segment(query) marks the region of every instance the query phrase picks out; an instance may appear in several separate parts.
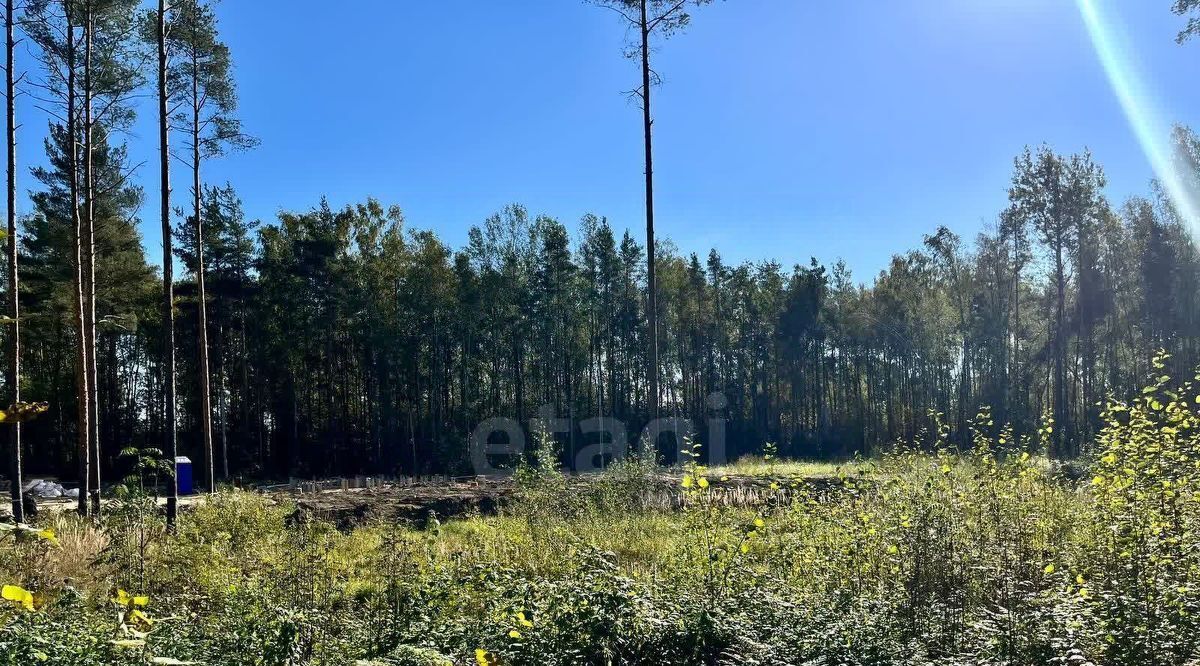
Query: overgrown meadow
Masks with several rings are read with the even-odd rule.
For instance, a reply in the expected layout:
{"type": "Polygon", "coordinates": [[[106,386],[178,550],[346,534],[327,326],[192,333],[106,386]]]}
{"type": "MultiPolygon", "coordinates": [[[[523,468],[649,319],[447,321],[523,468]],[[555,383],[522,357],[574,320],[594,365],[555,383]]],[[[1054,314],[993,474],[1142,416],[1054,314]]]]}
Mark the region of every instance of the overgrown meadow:
{"type": "Polygon", "coordinates": [[[1195,487],[1200,465],[1200,397],[1195,386],[1163,375],[1130,403],[1110,403],[1085,472],[1068,473],[1035,453],[1053,425],[1045,424],[1039,438],[1019,440],[985,413],[975,418],[971,449],[951,452],[940,429],[924,452],[901,450],[845,468],[818,486],[769,455],[748,467],[772,480],[753,506],[735,506],[723,499],[724,470],[708,470],[697,459],[676,471],[682,509],[650,509],[643,503],[654,466],[632,459],[619,464],[579,493],[552,466],[534,460],[517,472],[522,497],[500,515],[414,525],[369,524],[345,532],[267,497],[245,492],[224,492],[183,515],[176,534],[169,534],[150,501],[131,491],[97,525],[64,513],[33,527],[8,529],[2,550],[4,591],[0,664],[32,664],[572,664],[1185,664],[1200,658],[1200,505],[1195,487]]]}

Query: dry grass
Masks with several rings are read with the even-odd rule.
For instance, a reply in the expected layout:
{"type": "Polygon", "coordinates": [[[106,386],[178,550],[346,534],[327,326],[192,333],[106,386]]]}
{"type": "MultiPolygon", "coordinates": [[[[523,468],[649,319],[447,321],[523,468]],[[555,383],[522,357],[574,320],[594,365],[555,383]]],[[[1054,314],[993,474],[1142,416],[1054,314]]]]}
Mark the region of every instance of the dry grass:
{"type": "Polygon", "coordinates": [[[870,462],[861,460],[835,461],[789,460],[766,460],[762,456],[747,455],[732,463],[713,467],[709,472],[710,476],[719,477],[724,475],[733,476],[765,476],[813,479],[836,477],[840,472],[851,475],[869,470],[870,462]]]}
{"type": "Polygon", "coordinates": [[[52,581],[69,581],[82,590],[102,586],[109,573],[99,562],[101,553],[108,546],[108,536],[92,522],[69,512],[63,512],[54,515],[47,524],[54,530],[59,546],[50,550],[46,558],[44,575],[52,581]]]}

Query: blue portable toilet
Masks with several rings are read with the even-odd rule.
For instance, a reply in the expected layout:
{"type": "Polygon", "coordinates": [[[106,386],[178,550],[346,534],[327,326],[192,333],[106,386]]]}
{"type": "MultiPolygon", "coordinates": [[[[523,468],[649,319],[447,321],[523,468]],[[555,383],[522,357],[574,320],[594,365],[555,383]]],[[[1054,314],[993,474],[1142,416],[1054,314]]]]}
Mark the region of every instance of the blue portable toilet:
{"type": "Polygon", "coordinates": [[[177,480],[177,487],[179,495],[189,495],[193,493],[193,482],[192,463],[188,457],[182,456],[175,457],[177,480]]]}

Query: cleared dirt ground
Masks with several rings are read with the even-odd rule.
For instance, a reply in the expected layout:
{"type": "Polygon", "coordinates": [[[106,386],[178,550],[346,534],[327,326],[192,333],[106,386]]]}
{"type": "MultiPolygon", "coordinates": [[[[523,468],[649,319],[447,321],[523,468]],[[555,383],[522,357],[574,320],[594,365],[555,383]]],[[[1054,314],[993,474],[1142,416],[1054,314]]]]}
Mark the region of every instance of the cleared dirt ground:
{"type": "MultiPolygon", "coordinates": [[[[497,513],[517,495],[517,487],[511,477],[475,477],[463,479],[411,480],[380,484],[370,488],[324,489],[315,488],[313,482],[301,483],[299,487],[277,486],[257,490],[281,502],[291,502],[297,506],[297,514],[334,522],[343,529],[375,520],[405,522],[423,524],[432,517],[442,520],[471,515],[489,515],[497,513]]],[[[725,475],[712,478],[711,491],[720,502],[736,506],[756,504],[771,495],[790,492],[795,478],[754,475],[725,475]]],[[[684,500],[679,474],[663,473],[645,480],[641,499],[648,507],[669,510],[678,509],[684,500]]],[[[601,478],[598,474],[566,477],[567,487],[580,493],[590,493],[601,478]]],[[[804,486],[821,494],[832,490],[840,484],[835,478],[819,475],[805,478],[804,486]]],[[[54,499],[38,501],[39,511],[54,512],[74,510],[75,500],[54,499]]],[[[203,493],[180,497],[180,509],[185,510],[205,500],[203,493]]],[[[8,512],[7,506],[0,504],[0,516],[8,512]]],[[[336,481],[324,481],[324,485],[337,485],[336,481]]]]}

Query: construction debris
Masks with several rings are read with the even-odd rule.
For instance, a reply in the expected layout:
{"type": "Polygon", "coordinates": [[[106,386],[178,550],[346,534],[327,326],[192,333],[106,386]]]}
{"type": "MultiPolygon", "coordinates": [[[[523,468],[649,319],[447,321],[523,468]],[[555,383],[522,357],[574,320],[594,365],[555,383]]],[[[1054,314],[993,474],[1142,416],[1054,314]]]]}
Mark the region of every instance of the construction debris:
{"type": "Polygon", "coordinates": [[[26,483],[23,487],[23,493],[39,499],[47,499],[66,498],[77,499],[79,494],[78,488],[67,489],[62,485],[58,483],[41,479],[37,479],[26,483]]]}

